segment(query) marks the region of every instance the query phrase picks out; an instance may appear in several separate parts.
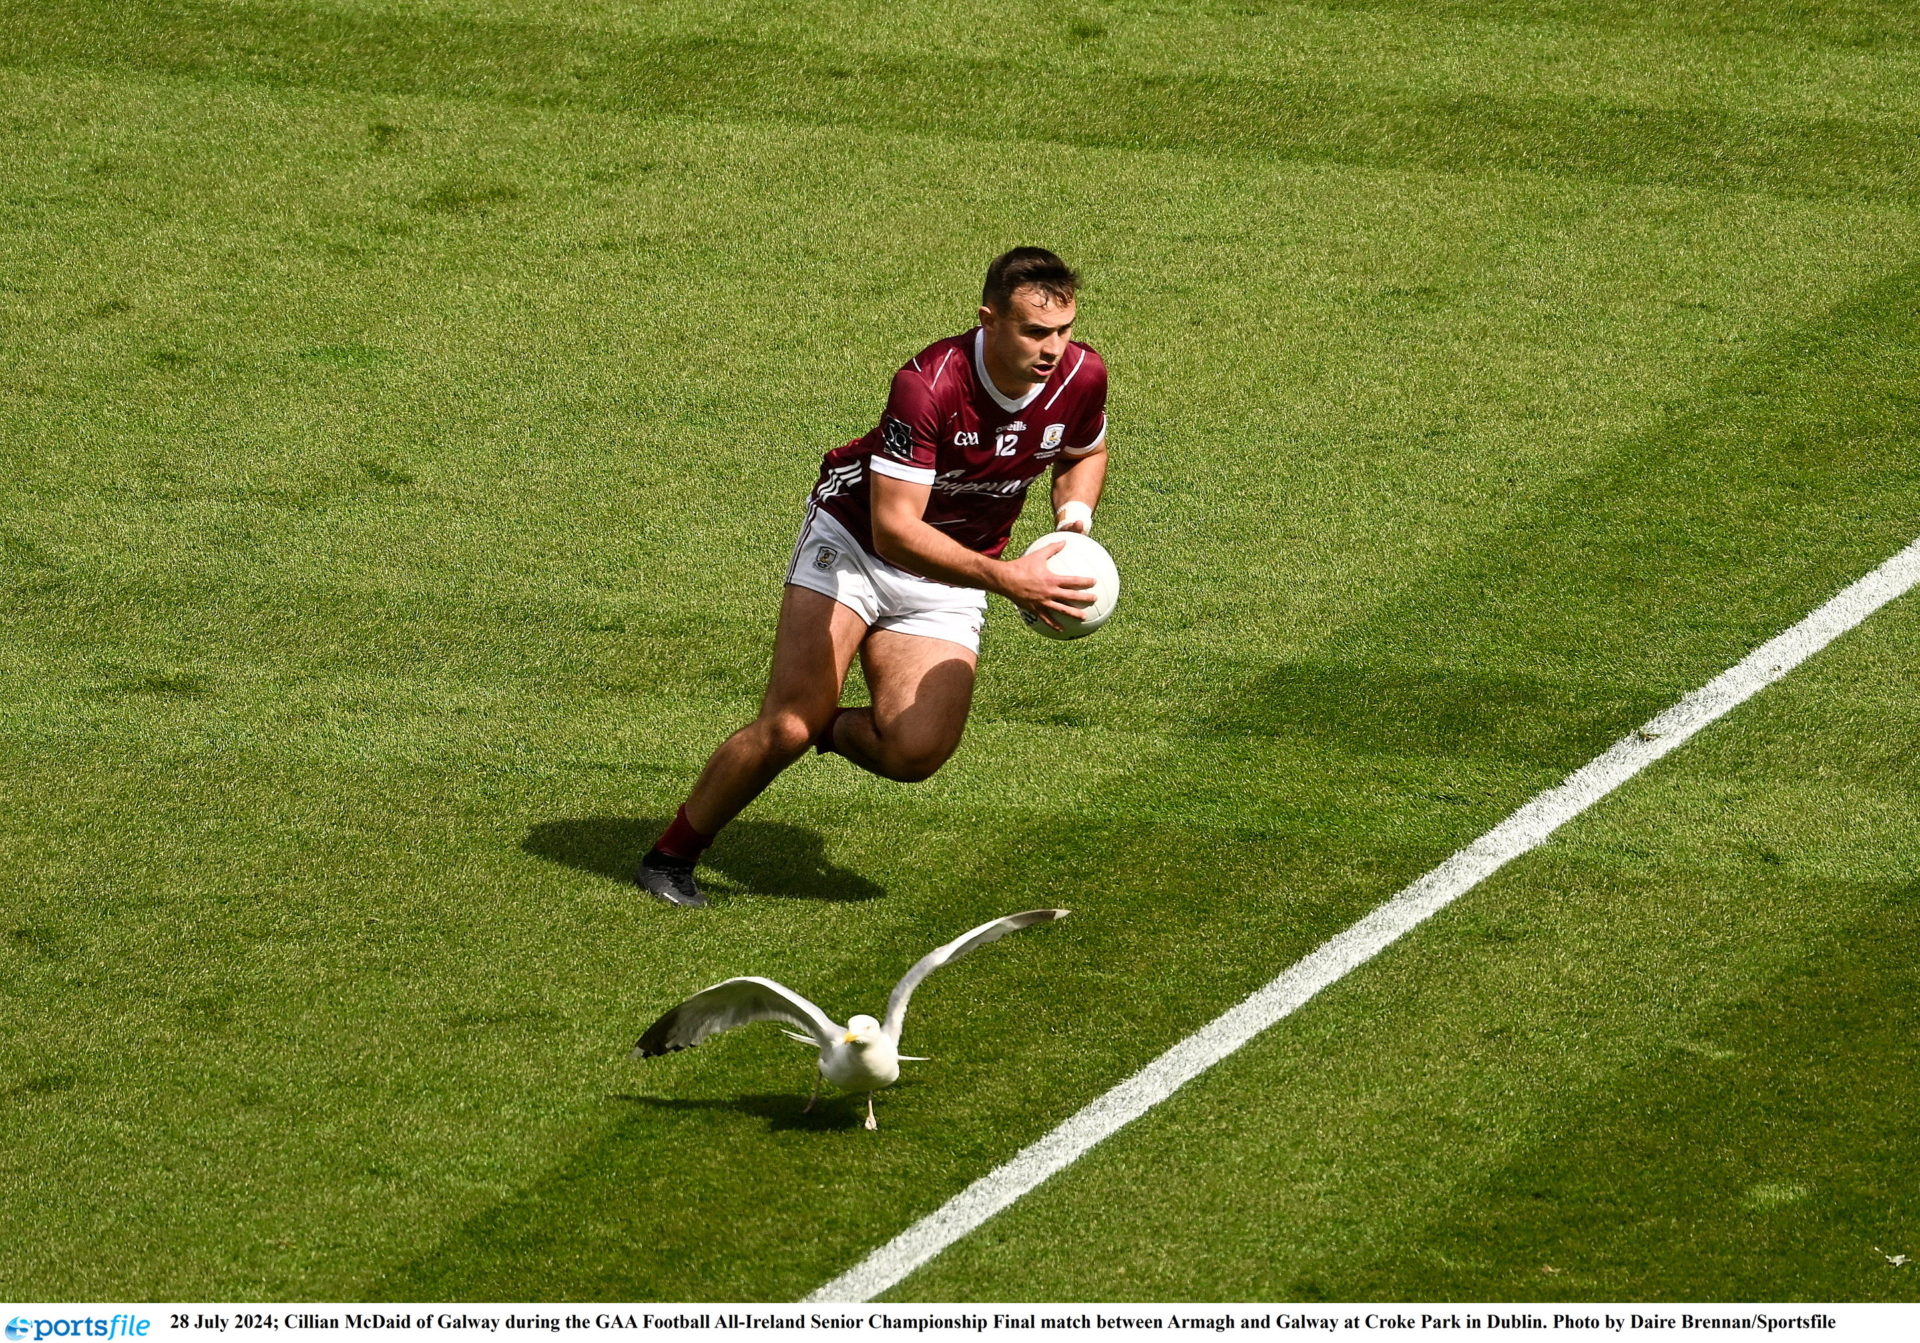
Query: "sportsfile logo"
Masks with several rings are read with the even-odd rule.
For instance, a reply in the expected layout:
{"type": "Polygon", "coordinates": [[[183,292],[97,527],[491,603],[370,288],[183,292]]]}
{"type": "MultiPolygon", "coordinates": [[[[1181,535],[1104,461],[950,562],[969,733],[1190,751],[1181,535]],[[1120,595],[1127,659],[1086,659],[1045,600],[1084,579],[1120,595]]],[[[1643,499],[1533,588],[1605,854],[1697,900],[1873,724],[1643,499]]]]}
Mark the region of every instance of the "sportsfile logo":
{"type": "Polygon", "coordinates": [[[127,1314],[117,1314],[111,1317],[79,1317],[30,1319],[23,1316],[12,1318],[5,1327],[6,1338],[13,1343],[38,1343],[49,1338],[106,1340],[144,1337],[151,1327],[148,1319],[127,1314]]]}

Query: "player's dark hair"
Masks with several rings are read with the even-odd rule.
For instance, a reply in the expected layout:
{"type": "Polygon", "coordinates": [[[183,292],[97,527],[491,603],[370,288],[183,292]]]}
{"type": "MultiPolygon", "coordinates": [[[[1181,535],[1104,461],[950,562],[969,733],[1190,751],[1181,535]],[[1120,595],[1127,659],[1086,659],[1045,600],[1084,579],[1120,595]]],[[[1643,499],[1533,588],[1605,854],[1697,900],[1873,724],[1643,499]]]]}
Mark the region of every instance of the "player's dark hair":
{"type": "Polygon", "coordinates": [[[982,304],[1004,314],[1008,310],[1013,293],[1024,286],[1033,286],[1054,303],[1065,303],[1073,299],[1079,282],[1078,275],[1054,253],[1040,247],[1017,247],[995,258],[988,268],[982,292],[982,304]]]}

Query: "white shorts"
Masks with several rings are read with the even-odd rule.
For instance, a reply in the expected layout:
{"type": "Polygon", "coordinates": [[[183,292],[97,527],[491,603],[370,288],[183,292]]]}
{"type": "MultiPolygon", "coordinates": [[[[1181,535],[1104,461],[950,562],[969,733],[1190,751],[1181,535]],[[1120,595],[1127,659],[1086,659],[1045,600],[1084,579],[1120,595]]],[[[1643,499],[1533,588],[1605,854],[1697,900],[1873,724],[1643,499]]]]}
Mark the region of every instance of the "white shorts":
{"type": "Polygon", "coordinates": [[[983,591],[957,587],[913,574],[868,553],[837,520],[810,503],[786,581],[820,593],[852,609],[870,628],[946,640],[977,654],[988,595],[983,591]]]}

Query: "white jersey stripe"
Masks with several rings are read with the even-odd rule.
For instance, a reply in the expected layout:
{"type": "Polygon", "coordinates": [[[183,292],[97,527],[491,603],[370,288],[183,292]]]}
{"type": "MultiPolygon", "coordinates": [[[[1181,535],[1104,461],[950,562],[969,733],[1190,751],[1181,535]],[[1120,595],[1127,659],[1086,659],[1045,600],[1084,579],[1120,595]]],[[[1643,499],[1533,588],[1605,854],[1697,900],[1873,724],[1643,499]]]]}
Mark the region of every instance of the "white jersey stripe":
{"type": "Polygon", "coordinates": [[[1049,409],[1054,402],[1072,381],[1086,360],[1087,352],[1083,351],[1080,358],[1052,394],[1043,405],[1041,409],[1049,409]]]}
{"type": "Polygon", "coordinates": [[[936,470],[930,467],[918,467],[902,463],[875,454],[869,460],[871,469],[877,474],[916,484],[932,485],[936,478],[936,470]]]}
{"type": "Polygon", "coordinates": [[[1092,453],[1103,445],[1107,432],[1107,417],[1103,414],[1101,420],[1100,429],[1094,440],[1085,446],[1077,447],[1070,447],[1065,450],[1068,456],[1084,456],[1092,453]]]}

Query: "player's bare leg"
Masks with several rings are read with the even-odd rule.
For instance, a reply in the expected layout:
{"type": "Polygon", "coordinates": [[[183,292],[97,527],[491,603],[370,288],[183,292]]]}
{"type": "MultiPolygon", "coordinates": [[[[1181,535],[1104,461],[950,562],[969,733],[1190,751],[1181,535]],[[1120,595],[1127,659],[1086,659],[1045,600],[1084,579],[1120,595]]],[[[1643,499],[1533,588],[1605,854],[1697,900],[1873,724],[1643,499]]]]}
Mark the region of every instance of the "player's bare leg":
{"type": "Polygon", "coordinates": [[[846,675],[868,627],[857,613],[821,593],[789,584],[784,592],[768,684],[756,719],[730,736],[712,755],[671,827],[643,862],[636,879],[650,892],[675,905],[705,905],[692,880],[693,865],[710,840],[788,766],[806,752],[834,716],[846,675]]]}
{"type": "Polygon", "coordinates": [[[849,608],[813,590],[789,584],[785,589],[769,679],[758,716],[720,746],[703,770],[685,805],[688,822],[707,836],[718,833],[783,770],[806,753],[835,711],[853,658],[868,630],[863,620],[849,608]]]}
{"type": "Polygon", "coordinates": [[[899,782],[917,782],[931,776],[954,753],[964,731],[975,681],[977,656],[962,645],[936,638],[875,629],[859,651],[872,699],[871,706],[844,711],[833,721],[831,749],[873,773],[899,782]]]}

